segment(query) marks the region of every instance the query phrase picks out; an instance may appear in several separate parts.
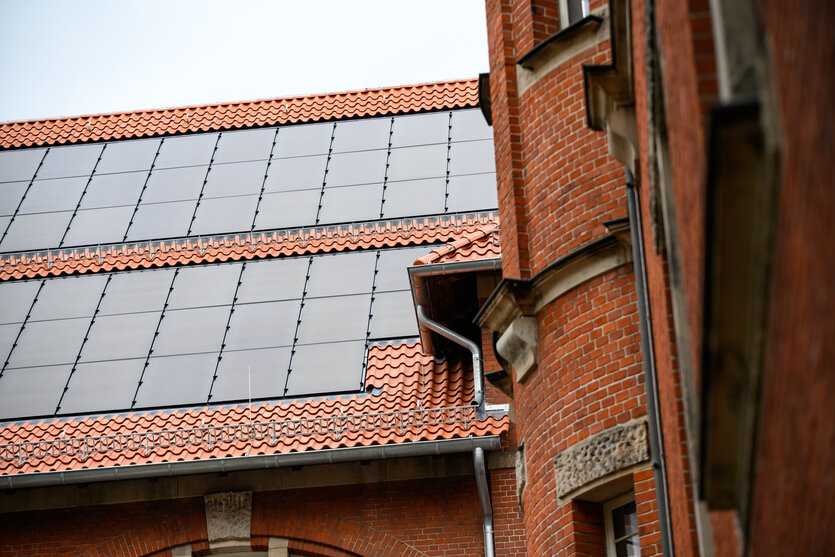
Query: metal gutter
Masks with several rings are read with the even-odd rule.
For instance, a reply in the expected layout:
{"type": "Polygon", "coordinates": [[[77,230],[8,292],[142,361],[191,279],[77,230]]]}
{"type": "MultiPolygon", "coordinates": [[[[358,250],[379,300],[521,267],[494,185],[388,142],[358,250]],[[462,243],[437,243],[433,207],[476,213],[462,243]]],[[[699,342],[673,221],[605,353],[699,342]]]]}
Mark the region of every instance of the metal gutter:
{"type": "Polygon", "coordinates": [[[659,518],[662,553],[665,557],[674,556],[672,529],[669,512],[669,500],[664,448],[659,411],[659,402],[657,388],[657,372],[654,351],[651,341],[653,339],[650,309],[647,297],[646,272],[643,245],[643,238],[637,193],[631,171],[627,167],[626,176],[628,217],[630,225],[631,243],[639,319],[639,332],[646,386],[649,442],[655,483],[659,518]]]}
{"type": "Polygon", "coordinates": [[[477,408],[478,418],[484,418],[484,387],[481,362],[480,346],[474,342],[439,323],[434,321],[427,316],[421,305],[417,305],[416,308],[419,323],[427,327],[431,330],[460,345],[468,349],[472,353],[474,384],[474,403],[477,408]]]}
{"type": "Polygon", "coordinates": [[[476,447],[473,452],[476,483],[483,516],[483,528],[485,552],[485,557],[495,557],[494,531],[493,528],[493,513],[490,496],[489,487],[487,482],[484,451],[481,447],[476,447]]]}
{"type": "Polygon", "coordinates": [[[499,450],[501,445],[499,436],[486,436],[386,445],[330,449],[297,453],[248,456],[121,466],[76,470],[30,473],[0,477],[0,489],[17,489],[123,480],[181,476],[193,474],[220,473],[260,469],[271,469],[294,466],[329,464],[358,461],[461,453],[477,450],[499,450]]]}

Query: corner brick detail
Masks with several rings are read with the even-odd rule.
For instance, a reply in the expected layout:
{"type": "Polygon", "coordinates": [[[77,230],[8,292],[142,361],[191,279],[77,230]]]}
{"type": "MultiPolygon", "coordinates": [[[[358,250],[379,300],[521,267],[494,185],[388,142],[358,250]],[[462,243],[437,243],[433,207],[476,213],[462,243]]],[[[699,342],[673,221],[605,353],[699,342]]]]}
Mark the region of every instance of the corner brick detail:
{"type": "Polygon", "coordinates": [[[571,492],[600,478],[642,462],[649,460],[646,419],[641,419],[610,428],[590,437],[559,453],[555,459],[555,471],[558,497],[562,497],[571,492]]]}

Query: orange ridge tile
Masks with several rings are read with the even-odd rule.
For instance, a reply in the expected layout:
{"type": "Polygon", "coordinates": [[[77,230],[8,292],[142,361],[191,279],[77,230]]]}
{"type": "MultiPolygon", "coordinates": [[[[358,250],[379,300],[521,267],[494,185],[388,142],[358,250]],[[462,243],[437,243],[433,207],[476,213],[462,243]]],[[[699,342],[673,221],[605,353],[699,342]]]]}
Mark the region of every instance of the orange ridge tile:
{"type": "Polygon", "coordinates": [[[461,237],[443,246],[433,250],[427,255],[415,260],[414,265],[421,265],[445,263],[472,260],[501,258],[501,253],[498,226],[483,226],[474,231],[466,233],[461,237]]]}
{"type": "Polygon", "coordinates": [[[165,242],[152,242],[117,244],[109,246],[61,250],[54,252],[42,251],[22,253],[0,254],[0,280],[14,280],[118,270],[131,270],[184,265],[292,256],[345,251],[416,245],[450,240],[464,234],[473,233],[486,222],[498,222],[494,213],[471,213],[446,217],[434,224],[428,219],[410,219],[398,225],[371,222],[352,225],[356,229],[342,236],[330,236],[322,231],[332,227],[302,230],[287,238],[277,233],[215,237],[208,239],[182,239],[165,242]]]}
{"type": "MultiPolygon", "coordinates": [[[[473,385],[471,372],[460,362],[439,361],[422,353],[420,343],[369,346],[368,381],[381,393],[293,401],[270,404],[194,409],[179,411],[62,419],[0,426],[0,439],[3,444],[161,431],[172,431],[203,427],[239,426],[251,423],[365,415],[434,408],[467,407],[472,403],[473,385]]],[[[418,427],[407,421],[402,427],[365,430],[345,430],[338,436],[331,432],[277,437],[273,439],[222,441],[215,440],[213,444],[196,444],[129,450],[94,452],[84,455],[77,454],[23,459],[0,459],[0,475],[69,470],[262,454],[274,454],[347,447],[353,447],[502,434],[509,429],[508,417],[489,417],[466,422],[426,424],[418,427]]]]}
{"type": "Polygon", "coordinates": [[[478,79],[467,79],[324,94],[151,110],[5,123],[0,124],[0,149],[54,145],[199,132],[204,132],[336,120],[340,119],[421,112],[436,110],[477,107],[478,103],[478,79]]]}

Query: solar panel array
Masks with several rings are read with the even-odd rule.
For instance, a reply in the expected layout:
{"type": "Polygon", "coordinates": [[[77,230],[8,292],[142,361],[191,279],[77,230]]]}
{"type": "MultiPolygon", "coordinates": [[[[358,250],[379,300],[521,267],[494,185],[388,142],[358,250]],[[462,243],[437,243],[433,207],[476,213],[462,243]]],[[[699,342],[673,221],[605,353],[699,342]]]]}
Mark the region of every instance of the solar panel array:
{"type": "MultiPolygon", "coordinates": [[[[0,420],[178,407],[361,391],[367,346],[373,341],[416,337],[417,331],[406,268],[434,246],[419,246],[108,273],[0,282],[0,356],[5,356],[0,377],[0,420]]],[[[457,111],[113,142],[0,152],[0,253],[386,219],[495,209],[496,199],[491,132],[477,110],[457,111]]]]}

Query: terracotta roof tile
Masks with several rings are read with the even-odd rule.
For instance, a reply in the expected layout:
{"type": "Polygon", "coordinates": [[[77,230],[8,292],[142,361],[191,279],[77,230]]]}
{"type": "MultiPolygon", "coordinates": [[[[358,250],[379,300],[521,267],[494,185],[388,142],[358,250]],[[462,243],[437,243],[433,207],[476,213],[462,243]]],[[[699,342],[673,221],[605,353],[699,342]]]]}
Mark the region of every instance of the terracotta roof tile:
{"type": "Polygon", "coordinates": [[[105,417],[43,421],[36,423],[10,424],[0,428],[0,476],[33,473],[265,454],[281,454],[314,450],[460,438],[502,434],[509,429],[508,417],[476,419],[472,405],[473,387],[472,374],[461,365],[438,361],[424,354],[419,343],[373,346],[369,348],[367,384],[373,391],[365,395],[302,400],[244,407],[239,406],[181,411],[120,415],[105,417]],[[194,442],[164,446],[148,442],[148,437],[138,436],[134,448],[95,450],[92,443],[86,451],[68,442],[97,436],[180,430],[211,426],[216,434],[220,425],[233,428],[242,424],[276,422],[276,431],[284,433],[252,440],[238,438],[228,441],[216,436],[212,443],[194,442]],[[292,424],[311,424],[310,420],[320,418],[347,418],[364,416],[366,427],[347,427],[337,432],[326,425],[339,422],[319,421],[325,426],[307,433],[292,432],[292,424]],[[25,447],[30,451],[37,450],[38,441],[62,441],[54,447],[76,447],[59,454],[21,457],[12,443],[34,443],[25,447]],[[389,416],[400,421],[387,423],[381,416],[389,416]]]}
{"type": "Polygon", "coordinates": [[[103,114],[0,124],[0,149],[65,144],[235,129],[385,115],[421,112],[446,109],[476,107],[478,102],[478,87],[476,79],[381,88],[316,95],[141,111],[110,114],[103,114]]]}
{"type": "Polygon", "coordinates": [[[459,215],[352,224],[342,227],[329,226],[318,228],[193,239],[186,239],[157,242],[131,243],[89,248],[30,252],[23,254],[0,254],[0,280],[10,280],[117,270],[124,270],[274,257],[416,245],[450,240],[465,235],[479,234],[485,224],[496,223],[497,217],[492,213],[474,213],[459,215]]]}
{"type": "Polygon", "coordinates": [[[492,225],[478,227],[475,231],[468,231],[460,237],[449,243],[432,251],[427,255],[416,260],[415,265],[437,264],[472,260],[500,258],[499,227],[492,225]]]}

